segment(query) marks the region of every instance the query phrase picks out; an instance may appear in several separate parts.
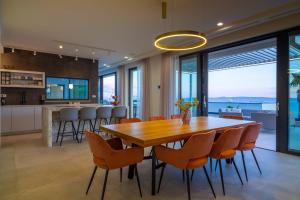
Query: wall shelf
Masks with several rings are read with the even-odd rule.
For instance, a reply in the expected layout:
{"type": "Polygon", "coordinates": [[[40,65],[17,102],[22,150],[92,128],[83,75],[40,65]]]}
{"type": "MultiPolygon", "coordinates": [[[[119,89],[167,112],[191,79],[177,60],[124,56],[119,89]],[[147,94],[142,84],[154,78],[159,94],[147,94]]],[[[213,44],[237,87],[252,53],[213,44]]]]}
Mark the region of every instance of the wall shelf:
{"type": "Polygon", "coordinates": [[[43,72],[30,71],[14,70],[4,69],[0,69],[0,87],[15,88],[45,88],[45,73],[43,72]]]}

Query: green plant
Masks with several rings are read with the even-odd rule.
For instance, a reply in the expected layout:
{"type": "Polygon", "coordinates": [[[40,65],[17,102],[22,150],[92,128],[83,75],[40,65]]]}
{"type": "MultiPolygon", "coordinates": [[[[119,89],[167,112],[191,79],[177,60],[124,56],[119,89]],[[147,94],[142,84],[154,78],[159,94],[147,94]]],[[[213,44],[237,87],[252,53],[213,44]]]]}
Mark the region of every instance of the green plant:
{"type": "Polygon", "coordinates": [[[300,118],[300,74],[294,74],[296,73],[292,74],[293,78],[293,79],[290,84],[292,87],[298,87],[297,92],[298,109],[298,118],[300,118]]]}
{"type": "Polygon", "coordinates": [[[190,109],[192,107],[197,106],[199,105],[199,101],[196,97],[192,102],[184,102],[184,99],[181,99],[177,100],[176,104],[174,105],[178,106],[181,111],[186,111],[190,109]]]}

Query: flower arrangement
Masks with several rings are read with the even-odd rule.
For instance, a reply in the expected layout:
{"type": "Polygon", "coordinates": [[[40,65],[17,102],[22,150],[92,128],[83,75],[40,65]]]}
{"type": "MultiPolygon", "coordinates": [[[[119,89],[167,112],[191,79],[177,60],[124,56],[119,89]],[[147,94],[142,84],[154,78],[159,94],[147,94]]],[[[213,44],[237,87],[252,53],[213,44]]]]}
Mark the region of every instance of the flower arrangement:
{"type": "Polygon", "coordinates": [[[116,94],[115,96],[112,96],[113,101],[111,103],[112,105],[117,106],[120,102],[119,103],[119,98],[116,94]]]}
{"type": "Polygon", "coordinates": [[[184,102],[184,99],[181,99],[177,100],[177,101],[175,105],[178,106],[179,109],[184,112],[189,110],[192,107],[198,106],[199,105],[199,101],[196,97],[192,102],[184,102]]]}
{"type": "Polygon", "coordinates": [[[191,115],[190,108],[193,107],[197,106],[199,105],[199,101],[196,97],[192,102],[184,102],[184,99],[179,99],[176,103],[175,105],[178,106],[178,107],[181,111],[181,117],[183,124],[189,124],[191,119],[191,115]]]}

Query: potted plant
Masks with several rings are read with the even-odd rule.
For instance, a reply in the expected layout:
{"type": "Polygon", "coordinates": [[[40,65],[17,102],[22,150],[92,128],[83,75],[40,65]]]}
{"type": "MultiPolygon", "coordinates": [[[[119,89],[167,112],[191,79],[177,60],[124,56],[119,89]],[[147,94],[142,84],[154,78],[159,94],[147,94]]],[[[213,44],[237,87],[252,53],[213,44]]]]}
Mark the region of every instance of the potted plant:
{"type": "Polygon", "coordinates": [[[116,106],[120,103],[119,100],[118,96],[116,95],[114,96],[112,96],[113,101],[110,103],[115,106],[116,106]]]}
{"type": "Polygon", "coordinates": [[[300,124],[300,74],[294,74],[296,73],[292,74],[293,75],[293,79],[290,84],[293,87],[298,87],[297,91],[297,95],[298,109],[298,115],[295,119],[295,122],[298,124],[300,124]]]}
{"type": "Polygon", "coordinates": [[[180,109],[181,113],[181,117],[183,124],[189,124],[191,119],[191,113],[190,109],[191,107],[195,107],[199,105],[199,101],[196,97],[192,102],[185,102],[184,99],[179,99],[176,103],[175,105],[180,109]]]}

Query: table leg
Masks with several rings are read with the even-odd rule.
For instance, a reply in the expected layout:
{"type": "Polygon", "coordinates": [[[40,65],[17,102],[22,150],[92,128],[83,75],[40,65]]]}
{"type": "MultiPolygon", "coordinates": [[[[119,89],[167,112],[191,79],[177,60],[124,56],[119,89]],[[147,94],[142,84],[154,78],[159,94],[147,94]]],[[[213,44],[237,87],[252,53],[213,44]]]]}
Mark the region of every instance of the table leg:
{"type": "Polygon", "coordinates": [[[155,187],[156,183],[156,159],[155,150],[155,146],[153,146],[152,149],[152,195],[155,195],[155,191],[156,185],[155,187]]]}

